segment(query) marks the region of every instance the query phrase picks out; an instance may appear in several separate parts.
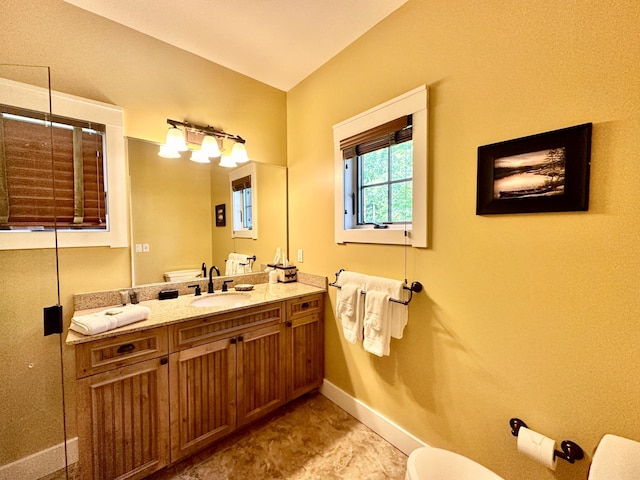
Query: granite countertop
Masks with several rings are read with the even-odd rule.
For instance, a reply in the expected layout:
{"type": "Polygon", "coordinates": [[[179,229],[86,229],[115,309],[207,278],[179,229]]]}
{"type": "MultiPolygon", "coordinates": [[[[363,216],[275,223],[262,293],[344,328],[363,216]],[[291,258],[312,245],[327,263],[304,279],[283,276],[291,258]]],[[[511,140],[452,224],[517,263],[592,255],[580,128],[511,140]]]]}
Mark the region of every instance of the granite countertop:
{"type": "MultiPolygon", "coordinates": [[[[98,334],[88,336],[69,330],[66,340],[66,345],[74,345],[134,332],[145,330],[209,316],[234,311],[289,299],[301,296],[327,292],[325,288],[297,282],[272,284],[264,283],[256,284],[253,290],[246,292],[242,292],[250,295],[249,300],[241,305],[236,304],[206,307],[195,307],[190,304],[195,300],[204,299],[211,296],[225,295],[224,291],[211,294],[204,293],[200,296],[188,295],[182,295],[175,299],[165,300],[149,300],[140,302],[140,304],[149,307],[151,311],[150,316],[145,320],[131,324],[98,334]]],[[[75,311],[74,315],[85,315],[106,309],[104,307],[75,311]]],[[[233,286],[228,292],[235,292],[233,286]]]]}

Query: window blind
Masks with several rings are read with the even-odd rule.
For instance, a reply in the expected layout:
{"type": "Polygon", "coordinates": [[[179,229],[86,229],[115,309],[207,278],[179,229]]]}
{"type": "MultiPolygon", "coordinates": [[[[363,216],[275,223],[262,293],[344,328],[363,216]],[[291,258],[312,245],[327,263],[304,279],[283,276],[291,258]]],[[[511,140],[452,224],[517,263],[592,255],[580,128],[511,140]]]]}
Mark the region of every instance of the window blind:
{"type": "Polygon", "coordinates": [[[357,156],[387,147],[393,144],[401,143],[412,139],[412,115],[407,115],[344,139],[340,141],[340,148],[343,153],[343,159],[353,158],[357,156]]]}
{"type": "Polygon", "coordinates": [[[246,176],[232,181],[232,191],[239,191],[245,189],[251,188],[251,176],[246,176]]]}
{"type": "Polygon", "coordinates": [[[0,228],[6,229],[25,228],[50,228],[55,225],[59,228],[106,228],[106,197],[103,154],[105,126],[8,106],[0,105],[0,228]]]}

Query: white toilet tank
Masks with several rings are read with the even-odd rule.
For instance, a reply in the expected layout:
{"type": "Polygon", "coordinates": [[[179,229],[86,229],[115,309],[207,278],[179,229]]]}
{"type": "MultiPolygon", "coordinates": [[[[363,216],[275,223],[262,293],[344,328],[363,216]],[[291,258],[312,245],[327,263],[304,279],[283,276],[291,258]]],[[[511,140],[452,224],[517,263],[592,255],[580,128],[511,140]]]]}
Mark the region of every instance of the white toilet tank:
{"type": "Polygon", "coordinates": [[[406,480],[505,480],[485,467],[468,458],[453,452],[443,449],[428,447],[423,447],[415,450],[409,455],[407,465],[406,480]]]}
{"type": "Polygon", "coordinates": [[[164,278],[166,282],[175,282],[184,281],[188,280],[195,279],[202,276],[202,270],[198,269],[186,269],[184,270],[180,270],[165,272],[164,274],[164,278]]]}

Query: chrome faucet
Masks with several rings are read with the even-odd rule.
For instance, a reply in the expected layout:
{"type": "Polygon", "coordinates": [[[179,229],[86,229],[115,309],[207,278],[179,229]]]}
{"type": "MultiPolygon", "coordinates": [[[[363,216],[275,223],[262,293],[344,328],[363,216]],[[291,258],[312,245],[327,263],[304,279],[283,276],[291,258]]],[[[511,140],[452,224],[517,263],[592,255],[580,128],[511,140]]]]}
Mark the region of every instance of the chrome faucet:
{"type": "Polygon", "coordinates": [[[208,284],[207,293],[214,293],[214,286],[212,276],[212,272],[215,268],[216,273],[217,271],[217,276],[220,276],[220,272],[218,268],[215,266],[211,266],[209,270],[209,274],[208,278],[209,278],[208,284]]]}

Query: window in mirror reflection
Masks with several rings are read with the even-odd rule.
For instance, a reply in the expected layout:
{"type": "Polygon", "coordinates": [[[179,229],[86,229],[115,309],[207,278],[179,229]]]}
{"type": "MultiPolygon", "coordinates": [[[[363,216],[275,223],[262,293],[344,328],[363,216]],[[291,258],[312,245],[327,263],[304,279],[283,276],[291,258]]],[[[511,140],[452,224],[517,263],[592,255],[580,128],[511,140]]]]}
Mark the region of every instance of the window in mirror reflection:
{"type": "Polygon", "coordinates": [[[237,211],[237,215],[234,215],[234,230],[252,230],[252,213],[251,190],[251,176],[247,176],[233,181],[232,182],[234,212],[237,211]]]}
{"type": "Polygon", "coordinates": [[[256,218],[254,209],[256,194],[255,166],[251,164],[240,168],[230,173],[232,223],[233,227],[232,233],[232,237],[257,238],[256,218]]]}

